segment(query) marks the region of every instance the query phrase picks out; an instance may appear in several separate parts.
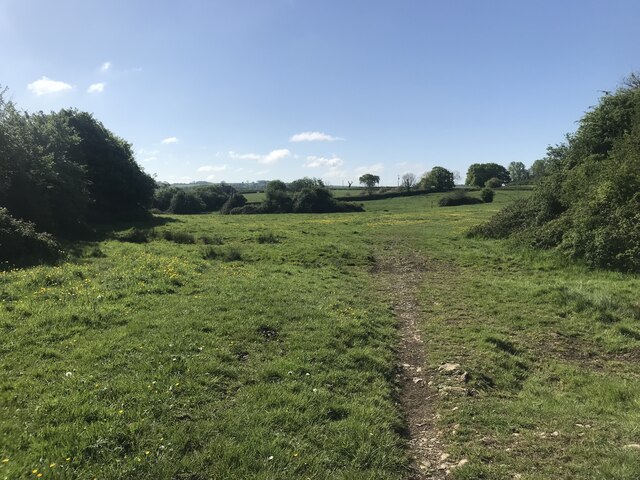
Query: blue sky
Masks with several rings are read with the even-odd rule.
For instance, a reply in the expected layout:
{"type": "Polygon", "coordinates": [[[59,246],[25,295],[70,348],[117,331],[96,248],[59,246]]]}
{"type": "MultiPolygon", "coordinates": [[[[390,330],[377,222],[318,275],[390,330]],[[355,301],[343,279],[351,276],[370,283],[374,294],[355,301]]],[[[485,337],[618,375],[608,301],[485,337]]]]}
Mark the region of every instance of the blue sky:
{"type": "Polygon", "coordinates": [[[308,175],[339,185],[367,173],[380,174],[383,184],[396,185],[398,176],[408,171],[419,175],[437,164],[464,175],[470,163],[523,161],[527,166],[545,154],[546,145],[561,142],[587,108],[597,102],[602,90],[613,90],[628,73],[640,70],[640,3],[636,0],[564,0],[531,2],[487,0],[396,1],[358,0],[262,0],[196,1],[0,0],[0,84],[9,88],[9,96],[21,108],[32,111],[74,107],[94,113],[109,129],[133,144],[137,158],[146,171],[165,181],[224,180],[229,182],[279,178],[286,181],[308,175]]]}

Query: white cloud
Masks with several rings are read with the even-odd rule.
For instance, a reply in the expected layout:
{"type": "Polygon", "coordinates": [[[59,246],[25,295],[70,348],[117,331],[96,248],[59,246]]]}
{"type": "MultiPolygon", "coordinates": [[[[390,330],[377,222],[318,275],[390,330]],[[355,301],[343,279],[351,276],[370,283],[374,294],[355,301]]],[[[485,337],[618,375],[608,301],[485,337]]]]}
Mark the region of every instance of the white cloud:
{"type": "Polygon", "coordinates": [[[278,149],[272,151],[263,158],[259,160],[260,163],[265,164],[272,164],[277,162],[282,159],[290,156],[291,152],[287,149],[278,149]]]}
{"type": "Polygon", "coordinates": [[[112,65],[110,61],[107,61],[103,63],[100,68],[101,71],[104,72],[108,71],[111,67],[112,65]]]}
{"type": "Polygon", "coordinates": [[[325,167],[327,166],[333,168],[341,166],[344,163],[342,159],[338,157],[327,158],[323,157],[311,156],[307,156],[307,162],[305,166],[310,168],[321,167],[325,167]]]}
{"type": "Polygon", "coordinates": [[[224,171],[228,169],[228,167],[225,163],[225,165],[218,166],[220,165],[208,165],[202,166],[197,169],[198,172],[217,172],[224,171]]]}
{"type": "Polygon", "coordinates": [[[259,160],[263,157],[262,156],[254,153],[240,154],[237,153],[233,151],[229,151],[229,156],[231,159],[240,160],[259,160]]]}
{"type": "Polygon", "coordinates": [[[160,142],[163,144],[169,144],[178,143],[179,139],[176,137],[167,137],[160,142]]]}
{"type": "Polygon", "coordinates": [[[101,83],[97,83],[90,85],[87,91],[89,93],[102,93],[104,90],[106,84],[103,82],[99,82],[101,83]]]}
{"type": "Polygon", "coordinates": [[[368,166],[357,167],[354,171],[359,174],[369,173],[373,174],[380,173],[384,171],[384,167],[381,162],[368,166]]]}
{"type": "Polygon", "coordinates": [[[291,156],[291,152],[287,149],[276,149],[265,155],[256,154],[256,153],[239,154],[233,151],[229,151],[229,157],[234,160],[251,160],[256,161],[263,164],[271,164],[275,163],[284,158],[291,156]]]}
{"type": "Polygon", "coordinates": [[[31,83],[26,87],[31,91],[38,96],[60,92],[69,90],[73,89],[71,85],[64,82],[52,80],[44,76],[42,78],[31,83]]]}
{"type": "Polygon", "coordinates": [[[149,157],[148,157],[141,160],[141,162],[146,163],[152,162],[157,160],[157,157],[153,156],[149,157]]]}
{"type": "Polygon", "coordinates": [[[139,148],[137,152],[140,155],[148,155],[153,156],[158,154],[159,152],[159,150],[147,150],[143,148],[139,148]]]}
{"type": "Polygon", "coordinates": [[[345,140],[340,137],[335,137],[322,132],[312,131],[308,131],[293,135],[290,139],[290,142],[301,142],[324,141],[332,141],[345,140]]]}

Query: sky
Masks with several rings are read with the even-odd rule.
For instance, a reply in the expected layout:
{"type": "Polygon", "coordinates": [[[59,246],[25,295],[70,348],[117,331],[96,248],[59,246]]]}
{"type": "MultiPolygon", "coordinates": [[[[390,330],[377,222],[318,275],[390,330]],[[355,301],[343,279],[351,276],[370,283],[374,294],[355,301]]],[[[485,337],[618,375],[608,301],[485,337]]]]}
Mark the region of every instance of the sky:
{"type": "Polygon", "coordinates": [[[132,144],[139,164],[160,181],[187,182],[203,180],[235,182],[316,177],[331,185],[356,184],[363,173],[379,174],[382,185],[397,185],[398,177],[408,172],[420,175],[437,165],[464,175],[471,163],[520,161],[527,165],[544,156],[547,145],[561,143],[587,109],[596,104],[603,91],[614,90],[629,73],[640,71],[640,3],[636,0],[542,0],[525,2],[509,0],[175,0],[0,0],[0,83],[19,108],[32,112],[72,107],[93,113],[107,128],[132,144]]]}

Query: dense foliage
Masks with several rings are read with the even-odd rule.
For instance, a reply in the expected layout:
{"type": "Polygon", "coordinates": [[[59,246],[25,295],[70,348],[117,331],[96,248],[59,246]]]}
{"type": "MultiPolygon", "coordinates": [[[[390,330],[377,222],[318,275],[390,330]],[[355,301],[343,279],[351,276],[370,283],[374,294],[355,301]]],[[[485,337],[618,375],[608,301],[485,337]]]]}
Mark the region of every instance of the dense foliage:
{"type": "Polygon", "coordinates": [[[234,188],[227,185],[206,185],[187,188],[178,188],[167,184],[163,184],[155,191],[152,204],[155,209],[165,212],[179,214],[190,214],[217,211],[221,209],[223,206],[236,191],[234,188]]]}
{"type": "MultiPolygon", "coordinates": [[[[73,110],[62,110],[58,112],[29,114],[18,110],[12,102],[5,102],[0,91],[0,207],[7,209],[3,215],[22,221],[5,223],[3,237],[6,242],[1,245],[5,255],[16,259],[38,243],[27,243],[19,248],[7,240],[8,228],[16,228],[15,239],[31,232],[48,232],[55,235],[69,237],[85,231],[89,222],[95,221],[138,217],[146,212],[151,202],[155,181],[141,169],[135,161],[131,145],[113,134],[90,114],[73,110]]],[[[34,252],[39,257],[43,251],[34,252]]]]}
{"type": "Polygon", "coordinates": [[[364,186],[365,186],[369,193],[372,193],[374,187],[379,184],[380,180],[380,176],[367,173],[359,177],[359,183],[364,186]]]}
{"type": "Polygon", "coordinates": [[[455,190],[441,197],[438,203],[440,207],[467,205],[483,203],[483,200],[478,198],[469,196],[464,190],[455,190]]]}
{"type": "Polygon", "coordinates": [[[468,170],[465,184],[471,186],[484,187],[486,182],[490,179],[495,178],[499,179],[503,183],[507,183],[511,181],[509,171],[501,165],[493,163],[476,164],[471,165],[468,170]]]}
{"type": "Polygon", "coordinates": [[[450,190],[454,188],[454,174],[448,170],[440,166],[436,166],[430,171],[423,175],[419,183],[419,187],[425,189],[430,189],[437,192],[441,192],[450,190]]]}
{"type": "Polygon", "coordinates": [[[333,196],[330,190],[326,188],[320,179],[311,179],[306,177],[295,181],[288,185],[278,179],[268,183],[265,192],[266,197],[263,203],[259,205],[248,204],[234,205],[229,208],[224,207],[221,213],[242,214],[279,213],[322,213],[345,212],[363,211],[362,207],[354,204],[337,201],[333,196]]]}
{"type": "Polygon", "coordinates": [[[13,218],[5,208],[0,208],[0,262],[10,262],[13,264],[18,260],[28,257],[36,257],[36,259],[44,261],[53,260],[58,257],[61,252],[60,247],[53,237],[49,234],[37,232],[33,224],[13,218]]]}
{"type": "Polygon", "coordinates": [[[549,149],[543,164],[545,176],[539,181],[531,197],[511,205],[487,223],[476,228],[471,233],[497,238],[515,236],[531,245],[547,248],[557,248],[570,257],[584,259],[589,265],[628,271],[640,271],[640,77],[633,74],[617,92],[604,94],[598,105],[585,114],[576,133],[567,137],[566,143],[549,149]]]}

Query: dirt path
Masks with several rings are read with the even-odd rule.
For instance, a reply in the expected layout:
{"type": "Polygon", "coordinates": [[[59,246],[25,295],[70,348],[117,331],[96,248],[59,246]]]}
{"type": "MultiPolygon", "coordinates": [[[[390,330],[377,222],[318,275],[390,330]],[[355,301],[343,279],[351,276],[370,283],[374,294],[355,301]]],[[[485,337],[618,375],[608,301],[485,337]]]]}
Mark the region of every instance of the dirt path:
{"type": "Polygon", "coordinates": [[[401,339],[398,349],[399,379],[401,386],[400,402],[407,422],[409,452],[412,459],[412,466],[409,479],[414,480],[445,478],[447,472],[442,464],[443,450],[440,437],[435,425],[435,414],[432,400],[438,393],[436,388],[432,387],[435,373],[425,365],[424,352],[424,343],[421,337],[418,325],[421,313],[418,297],[420,287],[424,276],[430,274],[427,262],[416,253],[403,253],[401,249],[390,246],[379,256],[375,274],[380,281],[382,288],[392,298],[394,314],[398,320],[401,339]]]}

